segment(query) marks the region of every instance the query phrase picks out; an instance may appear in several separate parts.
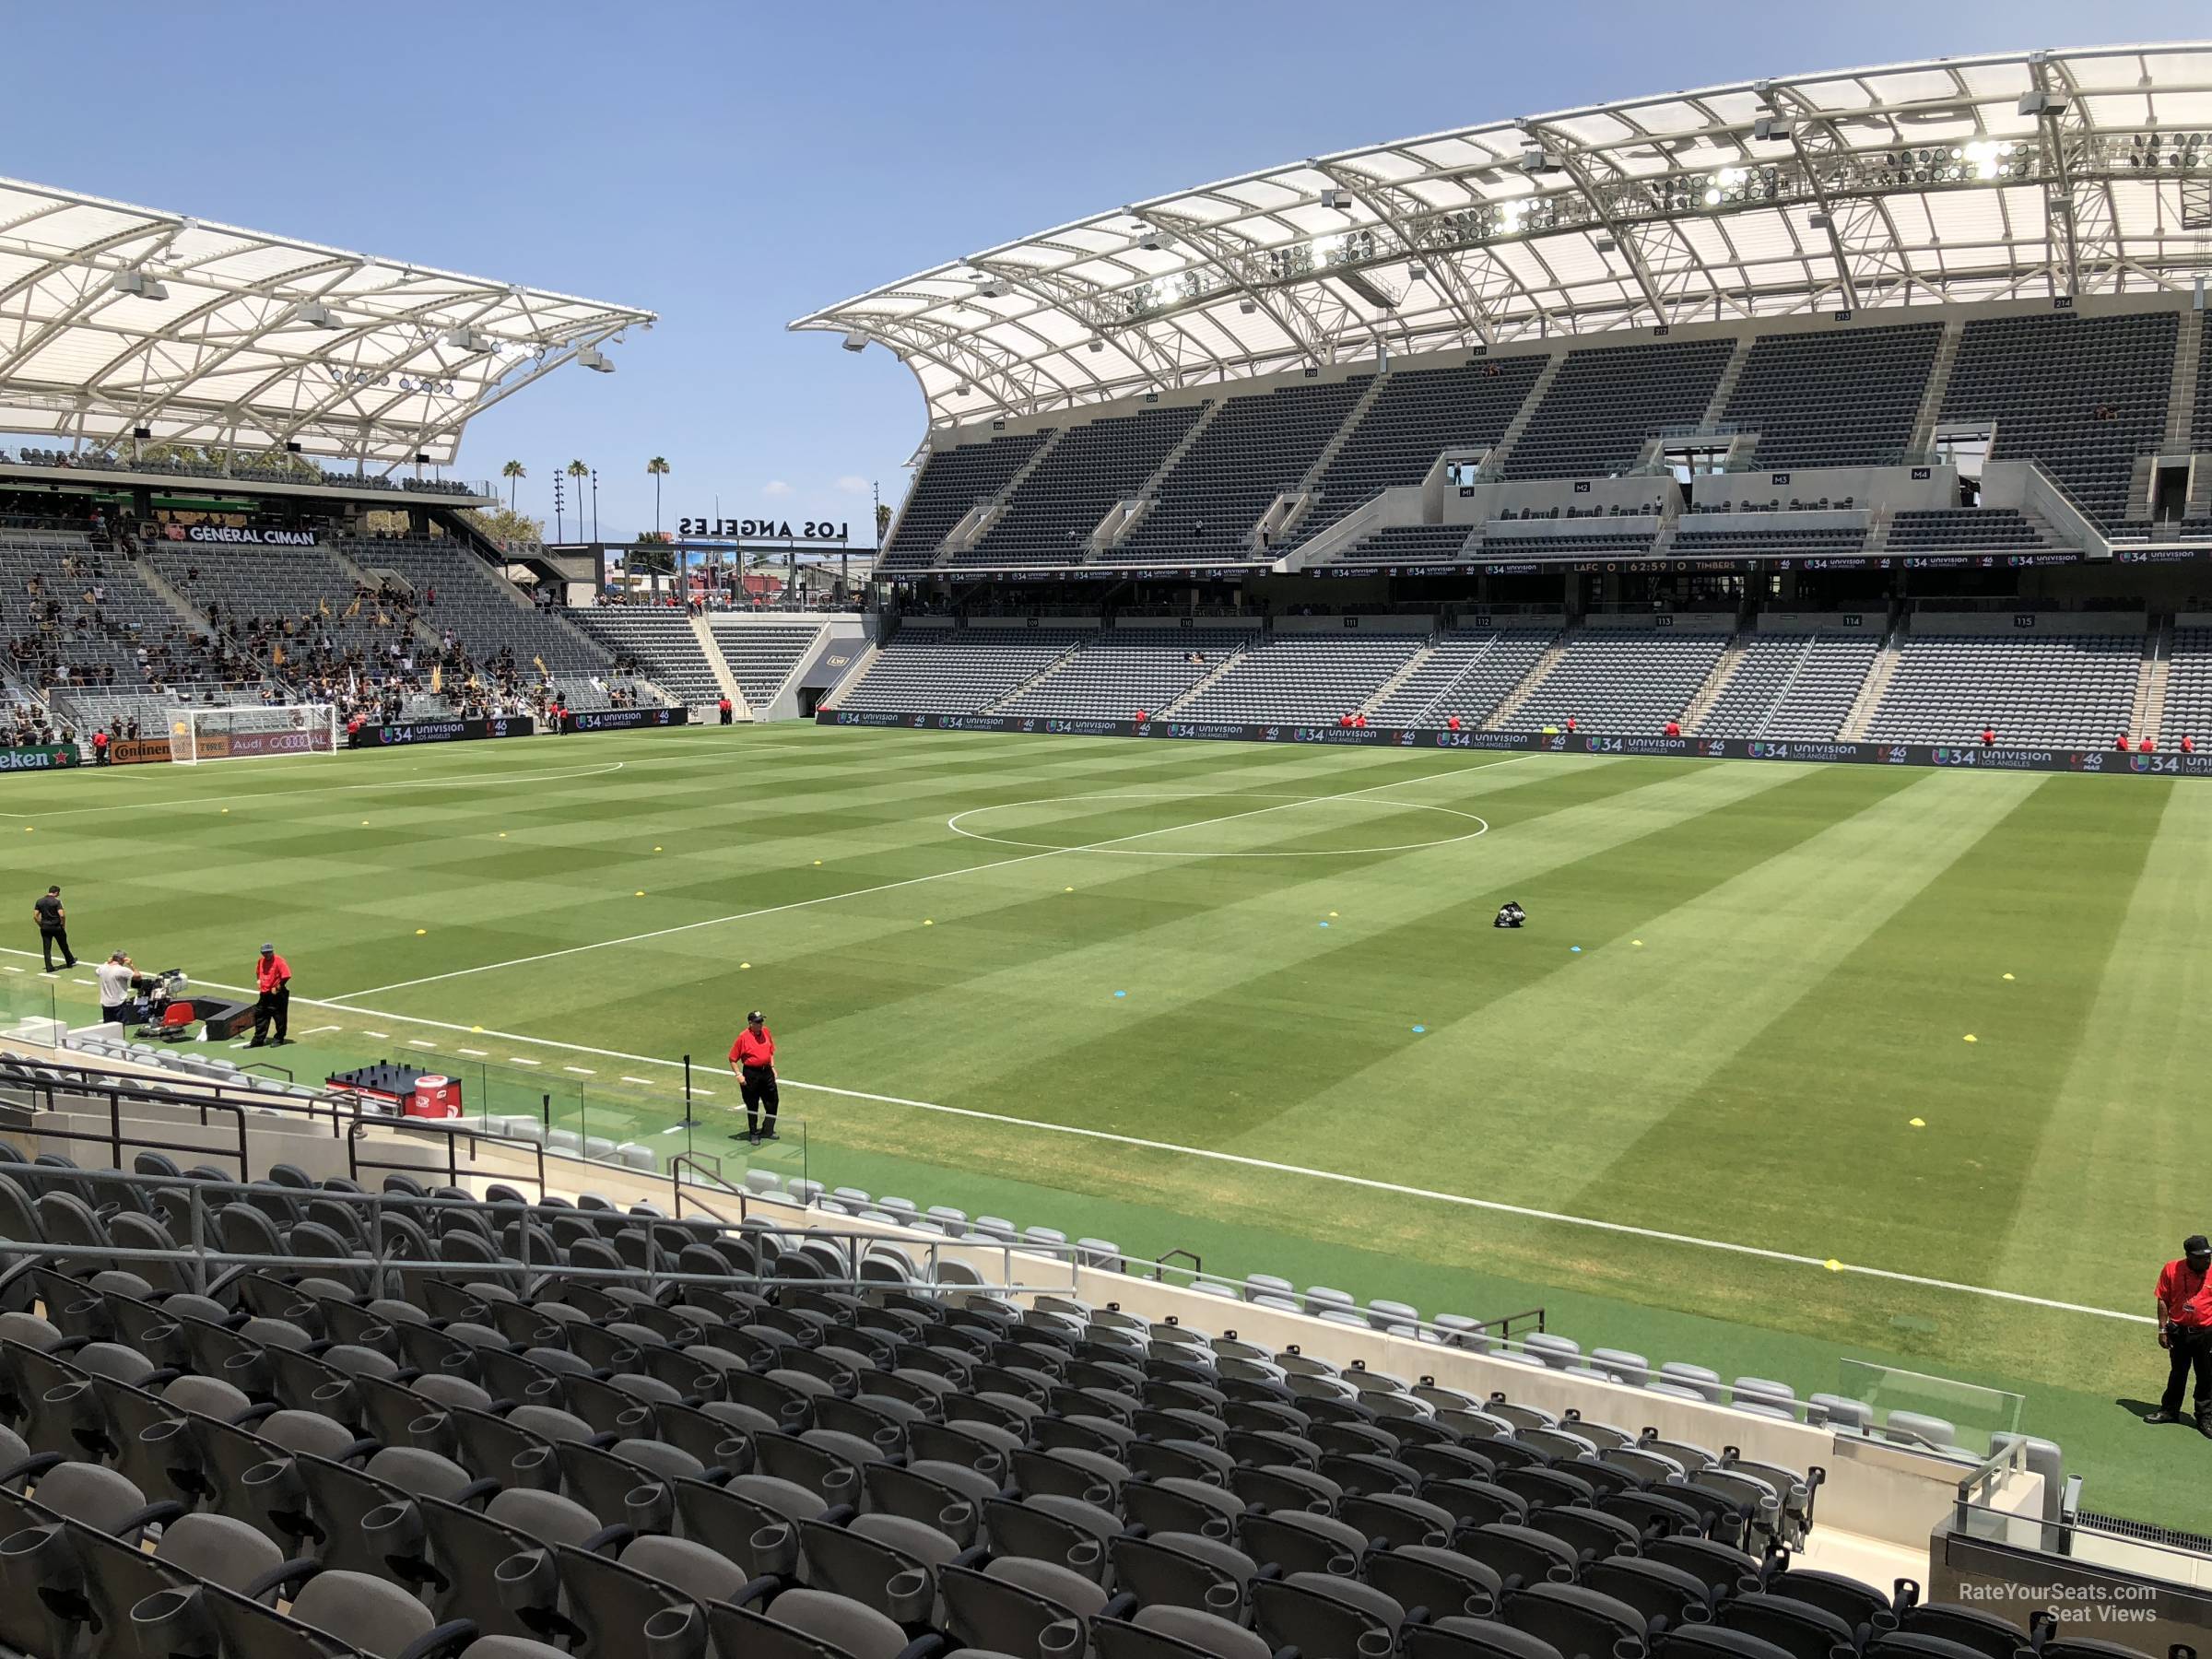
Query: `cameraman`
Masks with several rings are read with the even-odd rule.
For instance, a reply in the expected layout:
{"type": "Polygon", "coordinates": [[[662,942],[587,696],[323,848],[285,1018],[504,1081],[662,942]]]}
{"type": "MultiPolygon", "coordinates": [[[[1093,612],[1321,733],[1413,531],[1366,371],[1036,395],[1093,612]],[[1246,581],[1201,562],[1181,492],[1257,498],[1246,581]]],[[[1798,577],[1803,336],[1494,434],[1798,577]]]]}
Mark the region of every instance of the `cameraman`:
{"type": "Polygon", "coordinates": [[[2180,1422],[2184,1383],[2194,1370],[2194,1407],[2196,1427],[2208,1438],[2212,1438],[2212,1285],[2206,1281],[2212,1266],[2212,1241],[2200,1233],[2184,1240],[2183,1258],[2166,1264],[2158,1279],[2156,1300],[2159,1344],[2170,1352],[2170,1374],[2159,1409],[2144,1420],[2154,1424],[2180,1422]]]}
{"type": "Polygon", "coordinates": [[[103,1023],[124,1024],[132,1006],[135,972],[130,957],[123,950],[116,950],[95,971],[103,1023]]]}

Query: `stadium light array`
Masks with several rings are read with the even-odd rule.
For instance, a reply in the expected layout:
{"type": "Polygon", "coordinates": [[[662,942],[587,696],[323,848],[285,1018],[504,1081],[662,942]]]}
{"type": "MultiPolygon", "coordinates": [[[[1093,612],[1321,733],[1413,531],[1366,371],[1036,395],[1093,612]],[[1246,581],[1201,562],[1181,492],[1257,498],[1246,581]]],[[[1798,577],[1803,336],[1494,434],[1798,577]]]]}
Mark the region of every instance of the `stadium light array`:
{"type": "Polygon", "coordinates": [[[130,269],[118,272],[110,279],[109,287],[115,292],[154,301],[163,301],[169,299],[169,290],[159,279],[141,270],[130,269]]]}

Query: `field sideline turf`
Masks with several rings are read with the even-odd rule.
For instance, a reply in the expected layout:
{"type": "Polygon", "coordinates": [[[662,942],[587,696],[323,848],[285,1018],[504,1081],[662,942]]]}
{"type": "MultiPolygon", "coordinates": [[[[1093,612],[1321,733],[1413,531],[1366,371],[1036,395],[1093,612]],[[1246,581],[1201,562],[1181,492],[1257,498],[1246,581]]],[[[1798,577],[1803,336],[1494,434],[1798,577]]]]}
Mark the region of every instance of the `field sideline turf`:
{"type": "MultiPolygon", "coordinates": [[[[2212,1058],[2201,940],[2212,922],[2212,788],[2185,782],[1580,757],[1303,748],[777,726],[13,778],[0,837],[20,907],[58,880],[87,968],[112,947],[238,984],[265,936],[292,960],[302,1070],[430,1045],[583,1092],[619,1134],[651,1135],[671,1118],[667,1060],[691,1053],[709,1084],[745,1007],[768,1009],[812,1177],[1203,1256],[1208,1270],[1263,1272],[1481,1316],[1544,1304],[1553,1327],[1583,1341],[1832,1389],[1849,1356],[2024,1392],[2027,1429],[2065,1442],[2090,1508],[2212,1526],[2212,1441],[2136,1424],[2165,1372],[2147,1323],[2155,1269],[2209,1218],[2194,1100],[2212,1058]],[[1851,1270],[1864,1267],[2075,1305],[2056,1308],[1851,1270]],[[1506,897],[1531,913],[1520,934],[1488,925],[1506,897]],[[1033,1128],[924,1110],[921,1102],[1026,1120],[1033,1128]]],[[[3,995],[18,1010],[46,994],[34,962],[10,954],[3,995]]]]}

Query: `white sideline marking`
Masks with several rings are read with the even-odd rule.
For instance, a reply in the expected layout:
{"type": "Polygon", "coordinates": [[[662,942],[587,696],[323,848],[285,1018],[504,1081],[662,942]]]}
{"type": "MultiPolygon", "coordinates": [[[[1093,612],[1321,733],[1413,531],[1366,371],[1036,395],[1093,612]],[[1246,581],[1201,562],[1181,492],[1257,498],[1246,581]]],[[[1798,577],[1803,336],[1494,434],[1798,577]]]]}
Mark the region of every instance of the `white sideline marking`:
{"type": "Polygon", "coordinates": [[[460,1054],[470,1057],[486,1057],[488,1051],[466,1047],[460,1047],[456,1050],[460,1054]]]}
{"type": "Polygon", "coordinates": [[[389,1040],[389,1033],[366,1028],[362,1028],[363,1034],[381,1040],[389,1040]]]}
{"type": "Polygon", "coordinates": [[[9,965],[6,967],[5,971],[11,973],[21,973],[26,971],[14,965],[9,965]]]}
{"type": "MultiPolygon", "coordinates": [[[[1784,1264],[1829,1270],[1823,1258],[1401,1184],[1336,1171],[1320,1170],[1223,1151],[854,1089],[781,1078],[785,1087],[1046,1133],[1068,1135],[1276,1172],[1624,1236],[1648,1239],[1784,1264]]],[[[2142,1325],[2156,1324],[2151,1316],[1845,1262],[1836,1272],[2142,1325]]],[[[566,1052],[680,1071],[683,1062],[512,1033],[491,1031],[485,1034],[566,1052]]],[[[302,1002],[374,1018],[401,1018],[429,1029],[470,1032],[477,1029],[415,1017],[396,1017],[301,997],[302,1002]]],[[[28,951],[0,946],[0,954],[30,955],[28,951]]],[[[215,989],[235,991],[241,988],[202,981],[215,989]]],[[[712,1099],[713,1090],[694,1088],[694,1095],[712,1099]]]]}
{"type": "Polygon", "coordinates": [[[433,1049],[436,1045],[421,1040],[407,1040],[408,1045],[422,1049],[433,1049]]]}
{"type": "Polygon", "coordinates": [[[1159,835],[1203,828],[1287,809],[1291,806],[1339,799],[1541,758],[1531,752],[1507,759],[1457,767],[1324,795],[1293,797],[1269,806],[1091,842],[1041,852],[694,922],[361,989],[344,994],[348,997],[368,996],[623,946],[744,921],[1016,865],[1042,859],[1100,851],[1159,835]]]}
{"type": "Polygon", "coordinates": [[[542,1063],[531,1058],[517,1056],[510,1056],[509,1061],[512,1064],[529,1066],[537,1066],[542,1063]]]}
{"type": "Polygon", "coordinates": [[[303,1030],[302,1036],[318,1034],[327,1031],[341,1030],[342,1027],[335,1024],[326,1024],[303,1030]]]}
{"type": "Polygon", "coordinates": [[[31,813],[0,812],[0,819],[50,818],[175,806],[217,806],[243,800],[287,799],[320,794],[468,786],[486,782],[560,781],[606,774],[627,768],[628,762],[617,761],[585,768],[550,769],[498,774],[467,775],[451,779],[427,779],[413,782],[405,782],[323,785],[294,790],[235,794],[128,802],[31,813]]]}
{"type": "Polygon", "coordinates": [[[564,1065],[562,1070],[578,1075],[589,1077],[597,1075],[594,1069],[571,1065],[564,1065]]]}
{"type": "Polygon", "coordinates": [[[648,1087],[654,1087],[654,1080],[646,1078],[624,1075],[618,1080],[648,1087]]]}

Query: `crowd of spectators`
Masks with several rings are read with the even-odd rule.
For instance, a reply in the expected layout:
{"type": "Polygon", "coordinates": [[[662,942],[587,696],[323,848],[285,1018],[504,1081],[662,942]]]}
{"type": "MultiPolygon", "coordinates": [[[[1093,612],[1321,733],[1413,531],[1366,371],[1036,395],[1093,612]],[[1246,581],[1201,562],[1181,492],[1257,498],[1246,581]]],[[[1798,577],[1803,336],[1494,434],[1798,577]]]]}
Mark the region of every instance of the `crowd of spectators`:
{"type": "Polygon", "coordinates": [[[41,704],[18,700],[0,714],[0,733],[4,733],[6,746],[25,747],[76,744],[75,729],[41,704]]]}

